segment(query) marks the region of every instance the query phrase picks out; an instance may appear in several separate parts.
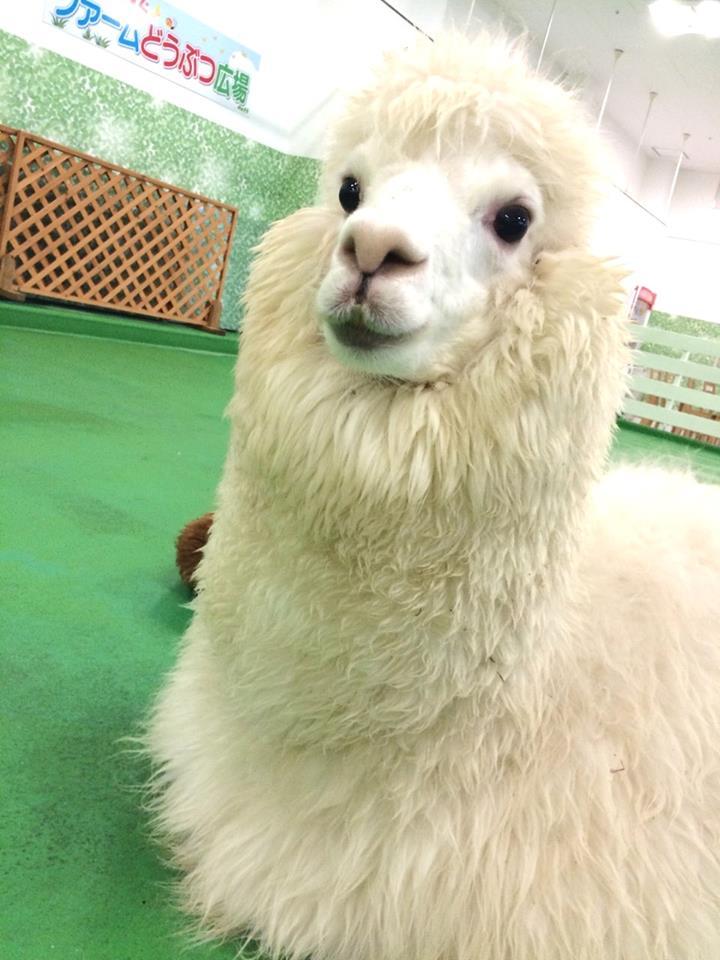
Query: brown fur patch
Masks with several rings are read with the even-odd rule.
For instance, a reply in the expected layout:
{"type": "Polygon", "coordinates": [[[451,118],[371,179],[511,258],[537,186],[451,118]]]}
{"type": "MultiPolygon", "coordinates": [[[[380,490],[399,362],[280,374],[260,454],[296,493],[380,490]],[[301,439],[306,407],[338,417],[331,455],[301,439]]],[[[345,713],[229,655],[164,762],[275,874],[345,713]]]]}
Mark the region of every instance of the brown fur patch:
{"type": "Polygon", "coordinates": [[[189,522],[181,531],[176,540],[176,562],[181,578],[186,585],[194,589],[196,585],[195,573],[201,559],[203,550],[207,542],[213,520],[213,513],[210,512],[189,522]]]}

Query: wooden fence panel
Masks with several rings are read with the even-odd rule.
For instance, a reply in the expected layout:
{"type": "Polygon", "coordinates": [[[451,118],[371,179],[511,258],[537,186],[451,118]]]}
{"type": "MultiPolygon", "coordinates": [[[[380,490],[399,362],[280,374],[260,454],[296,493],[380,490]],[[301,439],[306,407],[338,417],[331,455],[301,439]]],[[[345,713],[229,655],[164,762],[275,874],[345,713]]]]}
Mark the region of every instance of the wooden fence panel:
{"type": "Polygon", "coordinates": [[[11,166],[14,155],[16,137],[18,132],[11,128],[0,125],[0,222],[2,222],[2,218],[11,166]]]}
{"type": "Polygon", "coordinates": [[[631,340],[648,346],[633,351],[629,393],[624,402],[623,411],[624,416],[665,431],[720,447],[720,341],[677,333],[663,329],[630,324],[631,340]],[[654,349],[671,349],[675,356],[654,352],[654,349]]]}
{"type": "Polygon", "coordinates": [[[219,328],[220,301],[237,214],[235,208],[19,130],[11,147],[13,133],[0,127],[0,171],[4,168],[3,156],[10,155],[8,174],[0,179],[0,288],[8,295],[34,295],[215,329],[219,328]]]}

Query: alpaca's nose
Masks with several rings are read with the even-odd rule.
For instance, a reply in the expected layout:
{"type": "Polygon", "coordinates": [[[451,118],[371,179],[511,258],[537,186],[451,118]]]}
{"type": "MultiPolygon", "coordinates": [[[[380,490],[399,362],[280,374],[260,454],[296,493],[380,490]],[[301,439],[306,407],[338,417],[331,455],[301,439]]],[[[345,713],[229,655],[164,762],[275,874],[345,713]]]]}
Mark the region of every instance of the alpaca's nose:
{"type": "Polygon", "coordinates": [[[416,242],[399,226],[358,217],[350,223],[341,243],[341,252],[354,267],[364,274],[371,275],[388,267],[411,267],[421,263],[426,259],[426,254],[416,242]]]}

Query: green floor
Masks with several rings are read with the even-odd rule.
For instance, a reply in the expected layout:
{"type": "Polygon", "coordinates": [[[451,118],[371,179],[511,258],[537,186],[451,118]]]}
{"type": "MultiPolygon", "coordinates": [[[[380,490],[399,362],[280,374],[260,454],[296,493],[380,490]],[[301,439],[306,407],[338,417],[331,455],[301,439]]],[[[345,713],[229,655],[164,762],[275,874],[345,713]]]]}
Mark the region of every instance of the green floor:
{"type": "MultiPolygon", "coordinates": [[[[4,960],[151,960],[229,958],[236,954],[230,946],[186,948],[180,934],[182,919],[172,905],[166,872],[149,842],[135,789],[146,773],[141,761],[123,754],[119,739],[134,731],[174,654],[189,613],[173,567],[172,540],[184,521],[210,509],[228,434],[220,415],[230,394],[234,344],[227,338],[65,311],[0,304],[0,495],[4,524],[0,541],[1,613],[0,825],[1,841],[0,957],[4,960]],[[156,345],[168,336],[174,347],[156,345]]],[[[615,454],[636,460],[649,457],[694,464],[705,477],[720,482],[720,453],[625,429],[618,436],[615,454]]]]}

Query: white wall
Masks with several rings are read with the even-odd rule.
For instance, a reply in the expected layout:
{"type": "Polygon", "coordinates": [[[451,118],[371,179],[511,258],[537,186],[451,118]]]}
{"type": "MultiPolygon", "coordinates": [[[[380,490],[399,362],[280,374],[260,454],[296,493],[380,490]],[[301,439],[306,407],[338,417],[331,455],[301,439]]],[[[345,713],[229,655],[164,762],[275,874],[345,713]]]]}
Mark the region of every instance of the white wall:
{"type": "MultiPolygon", "coordinates": [[[[364,0],[361,13],[355,0],[287,0],[262,6],[263,26],[263,49],[268,52],[263,99],[256,104],[258,115],[278,117],[286,140],[286,151],[309,156],[320,156],[325,128],[347,92],[364,82],[384,50],[407,46],[417,35],[416,30],[378,0],[364,0]],[[279,33],[276,11],[278,7],[287,7],[288,17],[279,33]]],[[[418,0],[425,24],[432,27],[427,0],[418,0]]],[[[405,2],[410,16],[414,4],[405,2]]]]}
{"type": "Polygon", "coordinates": [[[650,273],[651,286],[658,292],[657,309],[702,320],[720,323],[720,243],[689,240],[670,236],[660,246],[653,267],[655,274],[650,273]]]}
{"type": "Polygon", "coordinates": [[[617,257],[628,271],[628,283],[630,287],[638,285],[652,286],[649,280],[652,264],[657,255],[658,246],[664,241],[665,225],[619,188],[613,187],[608,193],[593,238],[593,248],[599,255],[617,257]]]}
{"type": "Polygon", "coordinates": [[[678,159],[671,157],[660,157],[652,156],[648,160],[644,177],[638,191],[637,197],[639,201],[661,219],[666,220],[668,214],[667,201],[678,159]]]}
{"type": "MultiPolygon", "coordinates": [[[[639,282],[653,289],[658,295],[656,309],[720,323],[718,284],[720,277],[720,210],[714,206],[720,180],[720,174],[681,168],[670,208],[667,201],[676,165],[676,159],[655,157],[649,161],[639,192],[639,199],[649,212],[648,221],[652,220],[652,214],[659,218],[660,225],[652,244],[640,244],[630,254],[639,282]]],[[[630,222],[622,212],[618,217],[618,233],[630,222]]]]}
{"type": "Polygon", "coordinates": [[[667,222],[670,234],[688,235],[696,239],[720,239],[712,230],[713,218],[708,219],[705,214],[714,208],[720,185],[720,172],[707,172],[681,167],[669,209],[667,202],[677,162],[676,158],[664,158],[654,157],[648,163],[638,196],[640,202],[667,222]]]}
{"type": "Polygon", "coordinates": [[[602,128],[602,135],[609,149],[611,164],[611,176],[616,186],[633,197],[637,198],[645,179],[649,160],[647,153],[643,151],[638,152],[636,146],[622,129],[606,113],[602,128]]]}

